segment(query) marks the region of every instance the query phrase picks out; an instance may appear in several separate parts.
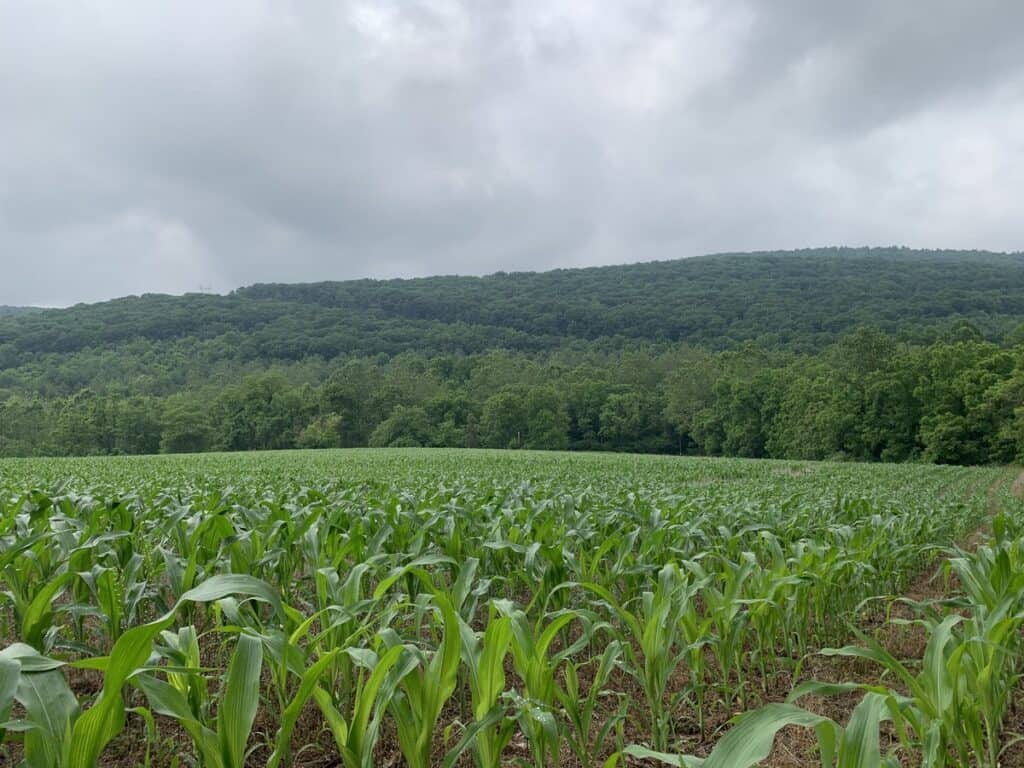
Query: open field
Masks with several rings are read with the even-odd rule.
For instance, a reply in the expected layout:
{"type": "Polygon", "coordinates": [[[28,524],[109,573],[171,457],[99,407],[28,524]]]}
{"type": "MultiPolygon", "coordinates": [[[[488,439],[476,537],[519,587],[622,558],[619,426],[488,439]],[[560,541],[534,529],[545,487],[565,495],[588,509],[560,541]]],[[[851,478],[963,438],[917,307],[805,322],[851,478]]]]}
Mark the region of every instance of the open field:
{"type": "Polygon", "coordinates": [[[674,764],[741,767],[766,757],[774,767],[823,765],[855,765],[1020,766],[1003,723],[1012,723],[1024,608],[1024,528],[1018,469],[698,459],[627,455],[398,449],[0,461],[0,633],[0,722],[8,719],[0,764],[38,766],[346,766],[584,766],[658,764],[648,753],[695,755],[674,764]]]}

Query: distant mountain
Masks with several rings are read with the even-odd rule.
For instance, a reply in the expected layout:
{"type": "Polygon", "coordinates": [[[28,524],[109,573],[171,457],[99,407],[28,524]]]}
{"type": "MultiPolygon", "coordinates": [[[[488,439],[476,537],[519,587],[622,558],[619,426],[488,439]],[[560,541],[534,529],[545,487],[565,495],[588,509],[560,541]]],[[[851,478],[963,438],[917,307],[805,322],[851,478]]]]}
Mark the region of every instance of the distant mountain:
{"type": "Polygon", "coordinates": [[[22,315],[42,311],[43,308],[0,305],[0,317],[6,317],[22,315]]]}
{"type": "Polygon", "coordinates": [[[817,351],[858,325],[872,325],[911,341],[928,341],[959,321],[969,321],[987,338],[1000,340],[1024,321],[1024,253],[830,248],[812,250],[715,255],[669,261],[531,273],[500,273],[484,277],[433,277],[421,279],[254,285],[226,295],[147,295],[44,311],[2,309],[0,320],[0,389],[31,387],[43,376],[54,391],[68,391],[100,381],[106,385],[130,377],[202,375],[220,364],[260,369],[276,363],[347,356],[392,356],[407,352],[428,356],[472,354],[500,348],[538,354],[554,350],[622,348],[639,344],[687,343],[720,350],[749,341],[771,349],[817,351]]]}
{"type": "Polygon", "coordinates": [[[836,248],[803,251],[730,254],[620,266],[485,276],[247,286],[228,295],[150,295],[0,316],[0,456],[109,454],[386,445],[637,451],[803,459],[924,460],[952,463],[1024,462],[1024,254],[836,248]]]}

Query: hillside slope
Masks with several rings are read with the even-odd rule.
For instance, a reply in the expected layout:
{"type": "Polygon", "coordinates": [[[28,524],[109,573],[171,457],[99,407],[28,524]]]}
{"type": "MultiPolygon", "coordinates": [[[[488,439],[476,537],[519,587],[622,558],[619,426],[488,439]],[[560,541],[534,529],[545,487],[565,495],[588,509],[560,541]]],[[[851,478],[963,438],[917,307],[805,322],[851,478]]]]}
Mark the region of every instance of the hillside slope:
{"type": "Polygon", "coordinates": [[[438,277],[404,280],[255,285],[227,295],[143,296],[0,318],[0,368],[11,368],[35,362],[42,357],[113,348],[133,341],[161,345],[177,342],[217,342],[214,357],[292,361],[312,356],[396,354],[410,350],[429,354],[474,353],[496,348],[532,352],[599,342],[620,347],[633,342],[683,342],[720,349],[748,340],[768,347],[808,351],[822,348],[853,327],[867,323],[912,340],[928,340],[957,319],[969,319],[988,337],[998,339],[1024,319],[1024,255],[896,249],[825,249],[809,251],[721,255],[633,265],[468,277],[438,277]]]}
{"type": "Polygon", "coordinates": [[[43,311],[43,308],[0,305],[0,317],[7,317],[25,315],[37,312],[43,311]]]}
{"type": "Polygon", "coordinates": [[[256,285],[227,295],[143,296],[0,319],[0,455],[67,455],[383,445],[476,446],[689,453],[780,458],[922,459],[953,463],[1004,463],[1024,458],[1024,255],[917,251],[894,249],[724,255],[669,262],[524,274],[287,285],[256,285]]]}

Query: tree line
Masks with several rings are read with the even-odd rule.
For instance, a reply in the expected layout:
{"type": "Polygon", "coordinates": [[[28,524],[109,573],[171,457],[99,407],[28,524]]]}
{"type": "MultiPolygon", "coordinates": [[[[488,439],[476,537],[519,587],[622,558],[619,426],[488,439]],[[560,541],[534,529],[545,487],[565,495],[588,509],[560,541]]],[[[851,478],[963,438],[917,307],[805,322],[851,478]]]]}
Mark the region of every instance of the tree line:
{"type": "Polygon", "coordinates": [[[816,353],[798,353],[746,343],[721,352],[679,344],[603,351],[562,349],[549,353],[494,351],[471,355],[432,355],[408,353],[273,366],[248,373],[243,367],[189,383],[169,394],[149,394],[137,380],[133,387],[83,388],[66,396],[10,391],[0,402],[0,456],[73,455],[374,446],[424,446],[594,450],[779,458],[884,461],[918,460],[962,464],[1004,463],[1024,459],[1024,344],[987,342],[975,326],[962,321],[934,343],[913,344],[872,327],[861,327],[816,353]]]}

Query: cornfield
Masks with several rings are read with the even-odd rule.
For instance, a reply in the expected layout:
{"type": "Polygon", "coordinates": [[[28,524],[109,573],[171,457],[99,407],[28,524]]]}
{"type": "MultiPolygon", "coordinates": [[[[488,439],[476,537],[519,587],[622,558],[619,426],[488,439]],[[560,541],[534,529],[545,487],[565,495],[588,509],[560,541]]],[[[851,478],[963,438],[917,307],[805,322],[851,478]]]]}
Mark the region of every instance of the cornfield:
{"type": "Polygon", "coordinates": [[[1010,765],[1024,619],[1024,522],[1013,469],[839,464],[442,450],[352,451],[0,462],[0,633],[0,764],[31,768],[313,766],[478,766],[754,766],[978,766],[1010,765]]]}

